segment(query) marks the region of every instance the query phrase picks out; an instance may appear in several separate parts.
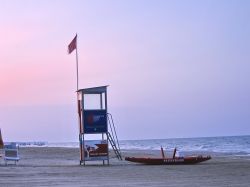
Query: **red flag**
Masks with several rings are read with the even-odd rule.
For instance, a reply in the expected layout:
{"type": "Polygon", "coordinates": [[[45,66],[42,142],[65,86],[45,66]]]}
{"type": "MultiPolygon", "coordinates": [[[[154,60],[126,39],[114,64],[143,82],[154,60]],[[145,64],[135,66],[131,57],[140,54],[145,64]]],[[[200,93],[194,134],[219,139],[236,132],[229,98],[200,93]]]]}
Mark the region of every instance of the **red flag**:
{"type": "Polygon", "coordinates": [[[68,46],[68,51],[69,55],[72,51],[74,51],[75,48],[76,50],[77,44],[77,34],[68,46]]]}

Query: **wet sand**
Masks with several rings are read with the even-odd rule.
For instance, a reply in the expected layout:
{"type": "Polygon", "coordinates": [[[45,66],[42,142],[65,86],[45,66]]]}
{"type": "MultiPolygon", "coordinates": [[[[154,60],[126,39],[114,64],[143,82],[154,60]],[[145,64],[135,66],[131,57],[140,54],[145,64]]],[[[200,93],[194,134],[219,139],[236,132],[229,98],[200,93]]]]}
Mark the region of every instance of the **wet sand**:
{"type": "MultiPolygon", "coordinates": [[[[212,160],[195,165],[166,166],[151,166],[132,163],[125,161],[118,161],[111,152],[110,166],[103,166],[101,162],[87,162],[87,166],[79,166],[79,153],[78,149],[70,148],[55,148],[42,147],[38,148],[20,148],[20,155],[21,159],[17,166],[13,165],[5,166],[2,158],[0,164],[0,187],[9,186],[89,186],[87,187],[104,186],[132,187],[141,186],[145,187],[152,186],[198,186],[250,186],[250,157],[235,157],[224,155],[212,155],[212,160]]],[[[159,155],[160,151],[141,151],[123,150],[123,156],[154,156],[159,155]]]]}

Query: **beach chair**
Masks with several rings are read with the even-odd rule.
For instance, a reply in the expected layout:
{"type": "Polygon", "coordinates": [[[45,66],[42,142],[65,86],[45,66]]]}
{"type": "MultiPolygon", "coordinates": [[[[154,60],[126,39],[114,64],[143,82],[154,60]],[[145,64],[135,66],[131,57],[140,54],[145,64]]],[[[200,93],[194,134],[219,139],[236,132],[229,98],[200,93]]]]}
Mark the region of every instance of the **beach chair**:
{"type": "Polygon", "coordinates": [[[19,148],[17,144],[15,143],[10,143],[12,144],[5,145],[4,148],[4,157],[5,165],[7,165],[7,162],[10,161],[14,161],[15,165],[16,165],[20,158],[19,159],[19,154],[18,152],[19,148]]]}
{"type": "Polygon", "coordinates": [[[1,160],[4,156],[4,149],[1,149],[0,147],[0,158],[1,160]]]}

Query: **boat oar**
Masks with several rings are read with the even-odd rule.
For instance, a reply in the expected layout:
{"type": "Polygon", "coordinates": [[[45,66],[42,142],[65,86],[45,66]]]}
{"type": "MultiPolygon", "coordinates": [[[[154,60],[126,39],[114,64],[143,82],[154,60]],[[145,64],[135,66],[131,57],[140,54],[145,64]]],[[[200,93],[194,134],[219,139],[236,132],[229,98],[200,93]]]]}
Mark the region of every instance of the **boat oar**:
{"type": "Polygon", "coordinates": [[[177,148],[175,148],[173,154],[173,159],[175,159],[177,148]]]}
{"type": "Polygon", "coordinates": [[[164,151],[161,145],[161,150],[162,158],[165,159],[165,156],[164,151]]]}

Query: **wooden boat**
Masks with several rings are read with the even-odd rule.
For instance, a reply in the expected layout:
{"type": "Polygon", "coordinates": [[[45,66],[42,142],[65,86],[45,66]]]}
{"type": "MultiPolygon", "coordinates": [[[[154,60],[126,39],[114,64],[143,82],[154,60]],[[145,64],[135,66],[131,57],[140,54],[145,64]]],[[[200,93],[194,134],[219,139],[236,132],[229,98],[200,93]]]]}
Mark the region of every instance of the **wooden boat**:
{"type": "Polygon", "coordinates": [[[164,155],[163,149],[161,147],[162,157],[162,158],[150,158],[142,157],[125,157],[125,160],[132,162],[133,162],[150,165],[184,165],[195,164],[206,161],[211,159],[211,156],[200,156],[202,155],[196,156],[180,157],[176,157],[176,148],[174,151],[173,157],[171,158],[166,158],[164,155]]]}

